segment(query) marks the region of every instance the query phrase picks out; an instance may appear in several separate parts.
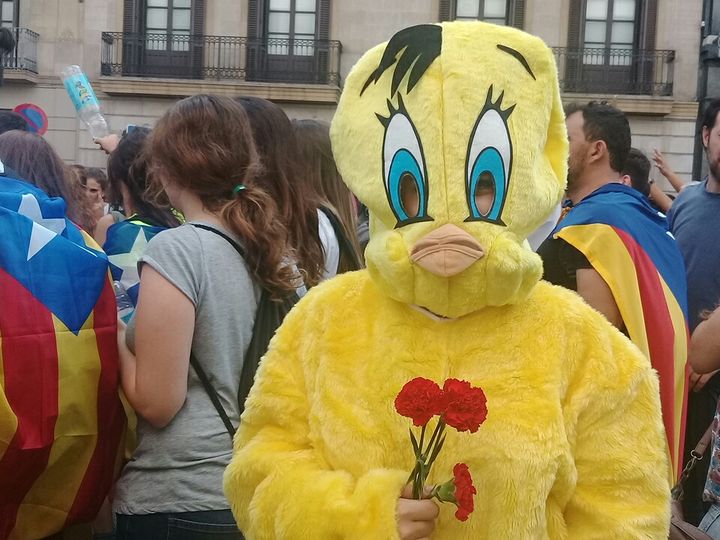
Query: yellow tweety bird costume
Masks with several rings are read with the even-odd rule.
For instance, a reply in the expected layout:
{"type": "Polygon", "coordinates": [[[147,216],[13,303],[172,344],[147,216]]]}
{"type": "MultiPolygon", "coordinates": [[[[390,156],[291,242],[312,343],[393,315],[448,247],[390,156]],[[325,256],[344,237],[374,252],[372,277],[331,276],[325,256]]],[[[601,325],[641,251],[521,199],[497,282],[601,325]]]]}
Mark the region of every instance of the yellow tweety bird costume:
{"type": "Polygon", "coordinates": [[[599,539],[666,538],[669,521],[668,465],[656,377],[646,359],[626,338],[574,294],[540,281],[541,261],[523,242],[558,203],[564,188],[567,142],[552,52],[538,39],[513,29],[486,24],[458,22],[407,28],[364,55],[349,74],[332,127],[333,149],[345,181],[372,212],[371,240],[366,252],[368,270],[344,275],[316,287],[296,306],[278,332],[258,372],[235,442],[234,457],[225,475],[225,489],[241,529],[248,539],[397,539],[395,504],[413,463],[407,420],[394,412],[393,399],[405,383],[418,375],[440,382],[455,376],[485,389],[489,416],[476,434],[451,432],[429,478],[432,484],[448,479],[456,462],[467,462],[478,490],[474,512],[465,523],[455,520],[453,505],[443,504],[433,540],[484,539],[599,539]]]}

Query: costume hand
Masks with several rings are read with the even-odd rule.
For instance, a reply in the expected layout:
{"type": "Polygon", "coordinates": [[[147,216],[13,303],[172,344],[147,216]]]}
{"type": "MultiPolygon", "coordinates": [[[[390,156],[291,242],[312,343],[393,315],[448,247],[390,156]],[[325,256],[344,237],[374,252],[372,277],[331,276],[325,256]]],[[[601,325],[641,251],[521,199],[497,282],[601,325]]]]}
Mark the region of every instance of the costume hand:
{"type": "Polygon", "coordinates": [[[658,169],[663,176],[667,176],[667,172],[671,169],[670,168],[664,156],[661,152],[654,148],[652,159],[658,169]]]}
{"type": "Polygon", "coordinates": [[[423,494],[424,499],[418,500],[412,499],[412,485],[406,485],[398,501],[397,510],[396,514],[399,534],[401,540],[429,540],[436,526],[436,520],[439,514],[439,510],[437,504],[428,498],[430,494],[431,488],[426,487],[423,494]]]}
{"type": "Polygon", "coordinates": [[[115,134],[109,134],[109,135],[95,139],[94,138],[94,142],[99,145],[102,150],[107,154],[112,153],[117,147],[120,140],[119,136],[115,134]]]}
{"type": "Polygon", "coordinates": [[[691,369],[689,380],[690,389],[695,392],[700,392],[707,382],[711,378],[720,370],[716,370],[709,373],[703,374],[699,374],[695,372],[691,369]]]}

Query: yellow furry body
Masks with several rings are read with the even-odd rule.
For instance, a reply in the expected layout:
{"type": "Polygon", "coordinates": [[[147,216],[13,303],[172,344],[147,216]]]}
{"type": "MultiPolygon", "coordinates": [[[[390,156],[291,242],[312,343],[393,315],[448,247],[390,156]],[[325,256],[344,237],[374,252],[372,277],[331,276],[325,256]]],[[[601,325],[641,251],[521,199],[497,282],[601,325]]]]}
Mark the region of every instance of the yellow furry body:
{"type": "Polygon", "coordinates": [[[667,463],[656,377],[647,360],[629,341],[574,294],[540,282],[523,304],[484,308],[457,320],[437,320],[383,294],[364,271],[339,277],[314,289],[287,317],[260,368],[235,443],[235,456],[225,475],[225,490],[242,531],[248,539],[335,539],[380,540],[397,538],[395,512],[398,496],[414,463],[408,431],[411,422],[394,412],[393,400],[404,383],[418,375],[440,382],[454,376],[483,387],[488,399],[488,418],[476,434],[451,432],[429,478],[432,484],[449,479],[455,462],[467,462],[478,490],[474,512],[464,524],[454,519],[454,505],[443,504],[433,540],[484,539],[603,539],[666,538],[669,520],[667,463]]]}

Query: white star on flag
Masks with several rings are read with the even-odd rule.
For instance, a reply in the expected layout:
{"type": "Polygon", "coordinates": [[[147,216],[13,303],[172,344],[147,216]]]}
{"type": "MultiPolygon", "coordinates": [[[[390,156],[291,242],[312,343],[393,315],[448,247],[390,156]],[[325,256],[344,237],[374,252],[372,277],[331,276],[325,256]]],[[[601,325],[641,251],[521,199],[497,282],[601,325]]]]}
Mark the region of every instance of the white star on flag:
{"type": "Polygon", "coordinates": [[[33,225],[28,249],[27,258],[28,262],[33,257],[51,241],[56,236],[64,231],[66,226],[66,222],[64,218],[43,218],[41,210],[38,201],[32,194],[24,194],[22,198],[20,205],[18,209],[18,213],[27,217],[33,221],[33,225]]]}
{"type": "Polygon", "coordinates": [[[131,252],[108,256],[110,263],[122,269],[122,273],[120,281],[127,291],[132,287],[138,284],[140,280],[137,265],[138,260],[142,256],[146,249],[148,242],[143,228],[140,226],[138,234],[132,245],[131,252]]]}

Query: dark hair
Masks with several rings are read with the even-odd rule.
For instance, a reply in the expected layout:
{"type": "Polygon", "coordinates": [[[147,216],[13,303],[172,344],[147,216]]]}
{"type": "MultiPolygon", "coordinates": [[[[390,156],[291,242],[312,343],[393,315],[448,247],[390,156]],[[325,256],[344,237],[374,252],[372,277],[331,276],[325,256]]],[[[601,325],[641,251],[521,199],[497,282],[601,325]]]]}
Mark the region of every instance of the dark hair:
{"type": "Polygon", "coordinates": [[[273,198],[278,206],[301,272],[306,286],[311,287],[320,282],[323,276],[325,267],[325,259],[319,235],[317,209],[320,201],[307,183],[302,181],[299,162],[298,146],[290,120],[280,107],[264,99],[251,97],[241,97],[236,100],[244,109],[248,117],[263,169],[257,181],[273,198]]]}
{"type": "Polygon", "coordinates": [[[355,260],[361,260],[361,250],[356,231],[357,225],[357,210],[352,194],[343,181],[338,171],[333,157],[329,132],[329,124],[309,119],[292,121],[299,147],[300,165],[304,179],[313,190],[320,203],[329,208],[338,217],[345,236],[349,241],[354,252],[354,257],[341,251],[341,255],[338,269],[338,273],[355,269],[355,260]]]}
{"type": "Polygon", "coordinates": [[[86,170],[86,180],[91,178],[97,181],[103,191],[108,191],[108,179],[105,173],[102,169],[94,167],[87,167],[86,170]]]}
{"type": "Polygon", "coordinates": [[[635,148],[631,148],[626,159],[621,171],[621,175],[627,175],[631,178],[632,187],[647,197],[650,193],[649,174],[651,166],[649,159],[645,156],[643,152],[635,148]]]}
{"type": "Polygon", "coordinates": [[[703,114],[701,128],[706,128],[710,130],[714,127],[717,117],[720,112],[720,97],[709,102],[703,114]]]}
{"type": "MultiPolygon", "coordinates": [[[[148,182],[148,156],[145,151],[150,132],[149,128],[139,127],[121,138],[115,150],[110,155],[107,164],[109,189],[109,197],[115,204],[122,203],[121,184],[125,186],[131,205],[140,218],[155,226],[170,227],[178,226],[180,222],[167,205],[160,204],[147,194],[148,182]]],[[[89,172],[96,169],[89,169],[87,177],[98,178],[89,172]]]]}
{"type": "Polygon", "coordinates": [[[68,185],[73,197],[78,201],[78,208],[77,217],[75,220],[77,224],[87,231],[92,234],[97,223],[97,217],[95,214],[95,209],[88,199],[86,186],[87,182],[87,173],[88,169],[84,166],[79,164],[73,164],[68,167],[66,177],[68,185]]]}
{"type": "Polygon", "coordinates": [[[20,115],[11,111],[0,111],[0,134],[13,130],[30,131],[29,123],[20,115]]]}
{"type": "Polygon", "coordinates": [[[251,272],[263,286],[278,296],[294,291],[298,284],[296,271],[287,261],[293,254],[288,244],[288,235],[280,216],[274,197],[258,179],[259,161],[247,115],[241,106],[232,99],[219,96],[197,95],[178,101],[161,117],[151,135],[148,149],[151,162],[151,188],[156,192],[161,189],[163,181],[186,190],[198,197],[209,212],[216,213],[241,240],[245,248],[245,260],[251,272]],[[235,194],[235,188],[240,185],[245,188],[235,194]]]}
{"type": "Polygon", "coordinates": [[[631,147],[631,133],[629,123],[624,113],[606,102],[592,101],[584,105],[570,104],[565,109],[566,118],[577,112],[582,112],[584,121],[584,133],[587,141],[603,141],[607,146],[611,168],[615,171],[620,172],[631,147]]]}
{"type": "Polygon", "coordinates": [[[0,135],[0,160],[16,172],[24,180],[34,185],[52,197],[61,197],[66,201],[68,217],[83,227],[86,223],[82,205],[86,197],[79,198],[77,192],[73,187],[72,180],[69,176],[70,172],[53,148],[45,139],[31,132],[13,130],[0,135]]]}

